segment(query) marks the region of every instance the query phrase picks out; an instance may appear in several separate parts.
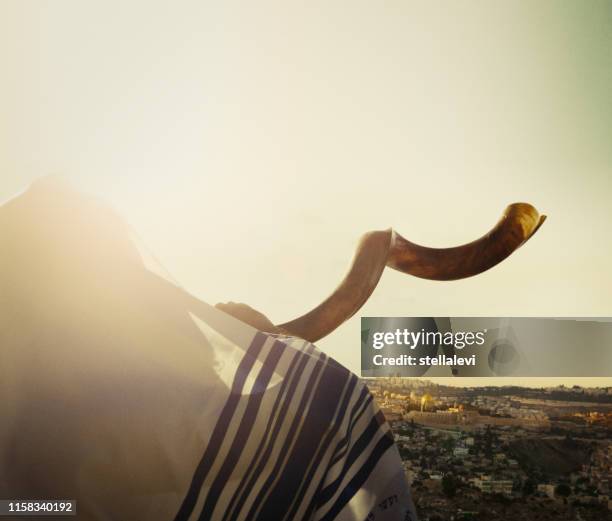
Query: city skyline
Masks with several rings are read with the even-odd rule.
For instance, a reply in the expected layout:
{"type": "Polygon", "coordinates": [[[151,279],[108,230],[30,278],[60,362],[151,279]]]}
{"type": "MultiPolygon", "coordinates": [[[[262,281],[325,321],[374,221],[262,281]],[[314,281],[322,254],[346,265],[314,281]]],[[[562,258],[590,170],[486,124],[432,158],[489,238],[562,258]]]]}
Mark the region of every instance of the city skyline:
{"type": "Polygon", "coordinates": [[[478,377],[474,378],[470,377],[465,378],[451,377],[432,377],[430,378],[416,378],[419,380],[425,380],[442,385],[461,387],[475,387],[494,386],[498,387],[515,386],[529,388],[555,387],[561,385],[567,387],[571,387],[575,385],[585,388],[607,388],[612,387],[612,378],[607,378],[603,377],[597,378],[590,377],[576,378],[549,377],[547,378],[523,377],[478,377]]]}

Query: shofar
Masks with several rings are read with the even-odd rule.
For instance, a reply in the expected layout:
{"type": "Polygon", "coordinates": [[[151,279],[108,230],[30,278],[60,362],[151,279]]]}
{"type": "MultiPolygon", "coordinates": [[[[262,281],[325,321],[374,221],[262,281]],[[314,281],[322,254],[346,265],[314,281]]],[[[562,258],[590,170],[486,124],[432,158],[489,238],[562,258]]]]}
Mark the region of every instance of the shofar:
{"type": "Polygon", "coordinates": [[[507,207],[498,223],[483,237],[464,245],[450,248],[429,248],[412,243],[393,230],[375,231],[365,234],[360,241],[354,258],[348,273],[338,287],[325,301],[303,316],[277,326],[277,328],[290,334],[314,342],[326,336],[357,312],[372,294],[386,266],[417,277],[434,280],[454,280],[469,277],[484,272],[501,262],[528,240],[538,229],[546,218],[528,203],[514,203],[507,207]]]}

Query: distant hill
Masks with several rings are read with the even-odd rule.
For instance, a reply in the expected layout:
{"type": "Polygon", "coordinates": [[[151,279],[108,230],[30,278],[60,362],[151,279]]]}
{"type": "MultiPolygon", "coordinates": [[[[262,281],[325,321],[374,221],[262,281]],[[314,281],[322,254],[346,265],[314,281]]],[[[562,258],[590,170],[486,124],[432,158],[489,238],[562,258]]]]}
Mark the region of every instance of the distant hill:
{"type": "Polygon", "coordinates": [[[514,459],[516,459],[524,470],[536,470],[552,476],[557,475],[564,475],[579,470],[583,464],[588,464],[590,456],[590,449],[587,444],[575,440],[559,439],[533,439],[529,438],[511,442],[509,451],[514,459]]]}

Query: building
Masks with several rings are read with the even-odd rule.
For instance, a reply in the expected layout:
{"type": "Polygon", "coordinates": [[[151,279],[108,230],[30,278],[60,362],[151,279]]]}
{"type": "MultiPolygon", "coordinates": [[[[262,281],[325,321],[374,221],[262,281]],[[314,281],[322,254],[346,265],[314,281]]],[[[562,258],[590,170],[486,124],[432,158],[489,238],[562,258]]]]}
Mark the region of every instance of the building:
{"type": "Polygon", "coordinates": [[[513,482],[510,480],[498,480],[492,479],[488,476],[481,476],[481,478],[477,478],[473,480],[474,485],[480,490],[484,493],[497,493],[507,495],[512,495],[513,482]]]}
{"type": "Polygon", "coordinates": [[[455,447],[453,451],[453,455],[457,457],[469,455],[469,449],[466,447],[455,447]]]}
{"type": "Polygon", "coordinates": [[[537,487],[537,491],[544,494],[548,497],[552,499],[556,498],[555,497],[555,489],[554,485],[550,484],[538,484],[537,487]]]}

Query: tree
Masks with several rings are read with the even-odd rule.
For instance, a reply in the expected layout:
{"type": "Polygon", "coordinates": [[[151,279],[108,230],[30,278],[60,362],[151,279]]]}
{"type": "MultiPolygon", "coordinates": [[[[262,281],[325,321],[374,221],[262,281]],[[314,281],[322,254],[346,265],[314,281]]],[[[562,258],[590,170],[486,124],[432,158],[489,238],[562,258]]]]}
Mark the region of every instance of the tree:
{"type": "Polygon", "coordinates": [[[453,476],[447,473],[442,479],[441,483],[443,492],[447,497],[454,497],[456,493],[457,489],[457,482],[453,476]]]}
{"type": "Polygon", "coordinates": [[[441,444],[441,445],[444,450],[449,453],[452,453],[454,448],[455,448],[455,442],[453,438],[449,436],[450,437],[445,438],[441,444]]]}
{"type": "Polygon", "coordinates": [[[523,487],[523,494],[527,496],[528,495],[532,495],[535,491],[536,487],[534,481],[530,479],[528,479],[524,482],[523,487]]]}
{"type": "Polygon", "coordinates": [[[568,497],[571,493],[571,489],[569,485],[565,483],[561,483],[556,487],[555,492],[556,494],[563,497],[568,497]]]}

